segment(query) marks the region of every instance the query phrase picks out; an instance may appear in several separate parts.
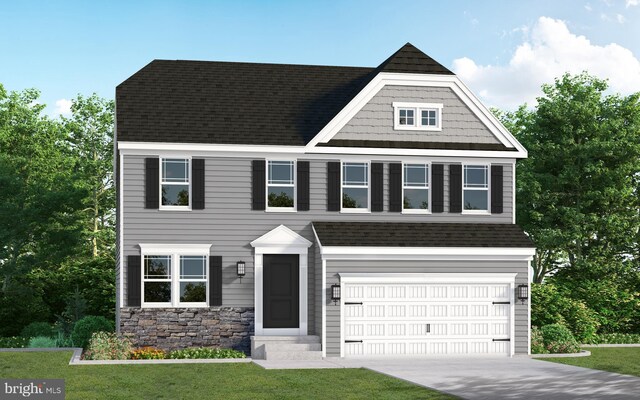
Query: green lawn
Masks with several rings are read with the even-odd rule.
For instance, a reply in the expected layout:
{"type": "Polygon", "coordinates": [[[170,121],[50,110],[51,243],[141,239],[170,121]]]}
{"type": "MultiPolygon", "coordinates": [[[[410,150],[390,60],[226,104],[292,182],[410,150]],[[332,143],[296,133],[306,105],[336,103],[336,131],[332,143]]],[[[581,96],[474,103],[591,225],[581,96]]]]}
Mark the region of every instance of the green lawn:
{"type": "Polygon", "coordinates": [[[226,364],[123,365],[68,365],[72,352],[42,352],[38,353],[0,353],[0,378],[65,378],[67,399],[192,399],[196,398],[245,399],[453,399],[453,397],[363,369],[274,370],[265,370],[251,363],[226,364]]]}
{"type": "Polygon", "coordinates": [[[557,358],[541,359],[543,360],[595,369],[619,373],[622,374],[640,376],[640,347],[628,347],[626,348],[584,348],[591,352],[591,356],[574,358],[557,358]]]}

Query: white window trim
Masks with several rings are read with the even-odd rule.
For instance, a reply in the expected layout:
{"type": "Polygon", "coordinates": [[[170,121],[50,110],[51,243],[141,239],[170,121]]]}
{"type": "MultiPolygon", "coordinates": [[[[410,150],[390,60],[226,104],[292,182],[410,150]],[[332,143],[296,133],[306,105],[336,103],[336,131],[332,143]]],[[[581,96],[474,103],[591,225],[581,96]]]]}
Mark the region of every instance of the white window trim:
{"type": "MultiPolygon", "coordinates": [[[[340,213],[371,213],[371,161],[356,161],[342,160],[340,166],[340,213]],[[366,186],[368,195],[367,204],[367,208],[343,208],[343,191],[344,187],[343,182],[344,163],[351,164],[367,164],[367,186],[366,186]]],[[[350,185],[346,185],[347,188],[364,188],[365,186],[350,185]]]]}
{"type": "Polygon", "coordinates": [[[402,163],[402,214],[412,214],[427,215],[432,213],[432,168],[430,162],[408,162],[406,163],[402,163]],[[427,188],[419,187],[405,187],[405,165],[424,165],[428,167],[427,176],[427,188]],[[428,190],[428,209],[425,210],[421,209],[404,209],[404,195],[405,189],[424,189],[428,190]]]}
{"type": "Polygon", "coordinates": [[[192,156],[160,156],[159,161],[159,210],[176,211],[191,211],[192,207],[192,183],[193,179],[192,174],[192,156]],[[188,172],[189,202],[188,206],[164,205],[162,203],[162,186],[165,184],[169,185],[174,184],[178,185],[180,184],[184,185],[184,182],[171,182],[167,183],[163,182],[163,161],[166,159],[183,159],[188,161],[187,172],[188,172]]]}
{"type": "Polygon", "coordinates": [[[462,214],[471,215],[491,215],[491,192],[490,194],[491,186],[491,164],[480,162],[470,162],[468,163],[462,163],[462,191],[461,195],[462,201],[462,214]],[[487,167],[487,188],[465,188],[465,166],[483,166],[487,167]],[[487,195],[487,210],[464,210],[464,190],[477,190],[486,191],[487,195]]]}
{"type": "Polygon", "coordinates": [[[394,130],[434,131],[442,131],[442,115],[443,103],[419,103],[397,102],[392,103],[394,110],[394,130]],[[401,109],[414,109],[414,125],[400,125],[400,118],[399,113],[401,109]],[[424,110],[436,110],[436,126],[426,125],[422,125],[422,117],[421,112],[424,110]]]}
{"type": "Polygon", "coordinates": [[[210,282],[209,269],[209,257],[211,244],[187,244],[179,245],[157,244],[139,244],[141,251],[141,308],[202,308],[209,307],[210,302],[209,295],[209,286],[210,282]],[[144,260],[145,256],[171,256],[171,303],[146,303],[144,300],[144,286],[145,280],[144,275],[145,269],[144,260]],[[204,256],[205,264],[206,286],[206,301],[201,303],[191,303],[193,302],[184,303],[179,301],[180,279],[180,256],[204,256]]]}
{"type": "MultiPolygon", "coordinates": [[[[297,160],[293,159],[266,159],[265,162],[265,206],[265,212],[297,212],[297,160]],[[293,162],[293,186],[294,190],[293,193],[294,207],[269,207],[269,162],[273,161],[278,162],[293,162]]],[[[274,186],[289,186],[287,185],[271,185],[274,186]]]]}

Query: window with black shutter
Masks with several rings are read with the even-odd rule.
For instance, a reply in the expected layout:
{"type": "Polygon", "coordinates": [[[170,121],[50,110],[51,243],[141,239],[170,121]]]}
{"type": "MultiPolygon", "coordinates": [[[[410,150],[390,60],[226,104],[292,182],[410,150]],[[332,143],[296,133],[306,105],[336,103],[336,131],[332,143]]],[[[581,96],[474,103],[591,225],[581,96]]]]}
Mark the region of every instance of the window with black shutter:
{"type": "Polygon", "coordinates": [[[389,163],[389,210],[391,212],[401,212],[403,203],[402,200],[402,192],[403,188],[402,177],[402,163],[389,163]]]}
{"type": "Polygon", "coordinates": [[[252,210],[265,210],[266,202],[266,190],[265,185],[266,181],[265,174],[265,167],[266,163],[265,160],[252,160],[252,210]]]}

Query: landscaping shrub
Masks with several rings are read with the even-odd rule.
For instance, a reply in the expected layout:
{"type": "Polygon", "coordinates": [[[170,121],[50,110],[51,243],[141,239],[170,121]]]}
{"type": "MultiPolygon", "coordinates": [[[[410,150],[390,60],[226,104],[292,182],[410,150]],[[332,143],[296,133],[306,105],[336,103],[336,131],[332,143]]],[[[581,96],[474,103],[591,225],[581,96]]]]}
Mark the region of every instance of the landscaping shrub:
{"type": "Polygon", "coordinates": [[[609,334],[603,334],[597,335],[592,343],[595,344],[640,344],[640,334],[613,333],[609,334]]]}
{"type": "Polygon", "coordinates": [[[545,348],[550,353],[576,353],[580,351],[579,345],[572,333],[566,326],[558,324],[550,324],[542,327],[541,330],[545,348]]]}
{"type": "Polygon", "coordinates": [[[533,325],[531,332],[531,354],[545,354],[549,353],[545,347],[542,333],[540,329],[534,326],[533,325]]]}
{"type": "Polygon", "coordinates": [[[58,332],[57,336],[55,337],[56,341],[56,347],[61,347],[59,348],[66,347],[74,347],[71,339],[70,336],[65,335],[63,332],[58,332]]]}
{"type": "Polygon", "coordinates": [[[167,353],[163,350],[152,347],[147,346],[140,348],[136,349],[131,352],[130,358],[134,360],[157,359],[166,359],[167,353]]]}
{"type": "Polygon", "coordinates": [[[32,338],[41,336],[48,337],[54,337],[54,331],[52,327],[49,323],[43,322],[32,322],[23,328],[21,332],[21,336],[25,338],[32,338]]]}
{"type": "Polygon", "coordinates": [[[89,342],[87,349],[82,358],[89,360],[124,360],[129,359],[132,349],[131,343],[128,339],[120,337],[114,333],[101,331],[93,333],[89,342]]]}
{"type": "Polygon", "coordinates": [[[75,323],[71,336],[71,340],[75,346],[84,348],[86,349],[93,334],[97,332],[113,332],[114,328],[113,322],[108,320],[104,317],[100,316],[86,316],[75,323]]]}
{"type": "Polygon", "coordinates": [[[569,328],[577,340],[583,343],[588,343],[595,338],[599,323],[597,314],[586,306],[583,302],[566,297],[552,284],[547,283],[543,284],[532,284],[531,305],[531,315],[532,325],[539,326],[543,326],[551,324],[562,324],[569,328]]]}
{"type": "Polygon", "coordinates": [[[50,337],[42,336],[38,336],[30,339],[29,342],[28,347],[31,348],[53,348],[57,347],[56,344],[56,340],[50,337]]]}
{"type": "Polygon", "coordinates": [[[29,338],[14,336],[12,337],[0,337],[0,348],[24,348],[28,346],[29,342],[29,338]]]}
{"type": "Polygon", "coordinates": [[[230,349],[210,348],[191,348],[187,349],[177,350],[171,352],[168,358],[173,359],[210,359],[233,358],[245,358],[245,354],[239,351],[230,349]]]}

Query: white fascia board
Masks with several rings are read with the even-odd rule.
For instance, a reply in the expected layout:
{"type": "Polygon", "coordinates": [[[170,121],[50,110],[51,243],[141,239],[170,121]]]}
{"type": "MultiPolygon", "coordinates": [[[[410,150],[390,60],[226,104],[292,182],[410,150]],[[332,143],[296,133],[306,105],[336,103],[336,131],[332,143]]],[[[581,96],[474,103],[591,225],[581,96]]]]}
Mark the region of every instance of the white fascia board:
{"type": "Polygon", "coordinates": [[[383,72],[374,77],[371,82],[342,109],[306,146],[308,152],[320,142],[326,143],[342,129],[355,115],[359,111],[386,85],[445,87],[451,88],[472,111],[490,130],[503,145],[517,149],[517,152],[512,152],[516,158],[527,158],[527,151],[516,139],[460,80],[456,75],[441,75],[394,73],[383,72]]]}
{"type": "Polygon", "coordinates": [[[337,147],[321,146],[306,149],[306,154],[360,154],[373,155],[396,156],[406,156],[408,155],[420,157],[453,157],[476,158],[488,158],[507,159],[526,158],[528,153],[519,151],[488,151],[466,150],[419,149],[399,148],[371,148],[349,147],[337,147]]]}
{"type": "Polygon", "coordinates": [[[321,251],[322,259],[327,260],[418,260],[449,261],[528,261],[532,259],[536,250],[532,248],[467,248],[445,247],[440,248],[422,247],[377,247],[355,246],[322,246],[321,251]]]}
{"type": "Polygon", "coordinates": [[[170,152],[176,151],[189,152],[213,152],[218,151],[226,153],[232,153],[236,152],[247,153],[304,153],[305,146],[287,146],[265,145],[218,144],[189,143],[144,142],[124,141],[118,141],[118,150],[141,150],[146,151],[151,150],[161,152],[165,151],[170,152]]]}
{"type": "Polygon", "coordinates": [[[341,283],[440,283],[514,283],[517,273],[338,273],[341,283]]]}
{"type": "MultiPolygon", "coordinates": [[[[316,160],[339,159],[343,157],[352,158],[356,161],[386,160],[395,161],[401,161],[427,157],[435,158],[440,162],[458,162],[462,159],[475,159],[482,158],[489,162],[508,162],[517,158],[525,158],[525,154],[518,152],[460,150],[379,148],[343,147],[316,147],[307,149],[296,146],[297,152],[286,146],[263,146],[259,149],[247,146],[238,146],[232,150],[215,148],[215,145],[173,144],[170,150],[162,143],[144,142],[136,142],[136,148],[123,148],[119,148],[121,156],[161,156],[165,157],[178,156],[183,157],[187,155],[191,157],[222,157],[261,158],[279,159],[286,160],[300,158],[316,160]]],[[[122,142],[119,144],[130,144],[134,142],[122,142]]]]}
{"type": "Polygon", "coordinates": [[[142,255],[152,255],[156,254],[160,255],[169,254],[175,254],[186,255],[190,254],[209,255],[212,244],[155,244],[141,243],[139,245],[142,255]]]}

